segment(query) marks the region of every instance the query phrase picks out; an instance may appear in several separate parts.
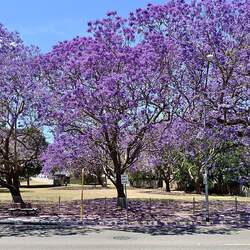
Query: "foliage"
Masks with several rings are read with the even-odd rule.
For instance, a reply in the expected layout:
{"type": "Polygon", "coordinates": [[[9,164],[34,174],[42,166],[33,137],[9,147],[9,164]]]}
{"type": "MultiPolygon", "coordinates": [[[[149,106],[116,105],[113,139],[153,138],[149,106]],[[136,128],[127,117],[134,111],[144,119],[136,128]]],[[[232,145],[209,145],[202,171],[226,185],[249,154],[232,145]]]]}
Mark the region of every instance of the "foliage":
{"type": "Polygon", "coordinates": [[[36,160],[41,148],[41,134],[38,130],[39,124],[37,119],[36,106],[36,97],[34,93],[39,92],[39,87],[38,78],[34,68],[34,63],[33,58],[37,53],[37,49],[33,47],[26,47],[21,40],[17,33],[9,32],[4,26],[0,25],[0,185],[9,189],[13,197],[14,201],[23,203],[19,189],[19,178],[22,174],[23,168],[26,164],[36,160]]]}
{"type": "Polygon", "coordinates": [[[220,151],[216,160],[214,163],[215,167],[214,166],[211,176],[212,180],[217,184],[218,191],[223,192],[230,192],[230,187],[237,185],[242,185],[248,187],[250,183],[249,180],[250,176],[249,163],[249,157],[247,152],[247,148],[237,145],[232,144],[234,143],[229,143],[225,145],[221,151],[220,151]]]}
{"type": "MultiPolygon", "coordinates": [[[[181,146],[181,153],[198,168],[187,168],[188,173],[198,189],[201,185],[201,175],[205,165],[211,166],[221,141],[235,141],[247,144],[247,135],[249,131],[248,69],[249,31],[249,1],[204,0],[188,3],[184,1],[171,1],[162,5],[149,5],[144,9],[138,9],[126,19],[118,16],[116,12],[109,12],[105,18],[88,24],[90,37],[77,37],[70,41],[64,41],[55,46],[53,50],[39,59],[39,65],[45,88],[41,96],[40,111],[46,122],[55,127],[55,148],[62,146],[61,151],[68,154],[61,141],[61,137],[68,137],[73,146],[79,148],[73,157],[89,162],[87,166],[91,168],[97,164],[103,168],[105,173],[117,187],[118,197],[125,197],[121,180],[121,174],[137,165],[141,167],[140,161],[145,162],[144,158],[148,156],[162,145],[167,145],[174,148],[181,146]]],[[[44,158],[49,163],[53,157],[49,150],[44,158]]],[[[147,158],[148,168],[153,165],[147,158]]],[[[47,165],[47,170],[53,167],[52,163],[47,165]]]]}

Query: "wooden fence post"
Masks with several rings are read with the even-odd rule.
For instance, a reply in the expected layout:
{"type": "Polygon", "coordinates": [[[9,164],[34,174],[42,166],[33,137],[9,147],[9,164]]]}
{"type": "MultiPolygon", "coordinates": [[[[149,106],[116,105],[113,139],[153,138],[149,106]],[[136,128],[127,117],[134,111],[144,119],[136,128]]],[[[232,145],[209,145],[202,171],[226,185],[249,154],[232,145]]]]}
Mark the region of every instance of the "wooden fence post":
{"type": "Polygon", "coordinates": [[[236,196],[235,198],[235,212],[237,215],[238,211],[238,201],[236,196]]]}
{"type": "Polygon", "coordinates": [[[193,197],[193,215],[195,215],[195,204],[196,206],[195,201],[195,197],[193,197]]]}
{"type": "Polygon", "coordinates": [[[60,195],[58,201],[58,210],[60,214],[61,199],[60,195]]]}

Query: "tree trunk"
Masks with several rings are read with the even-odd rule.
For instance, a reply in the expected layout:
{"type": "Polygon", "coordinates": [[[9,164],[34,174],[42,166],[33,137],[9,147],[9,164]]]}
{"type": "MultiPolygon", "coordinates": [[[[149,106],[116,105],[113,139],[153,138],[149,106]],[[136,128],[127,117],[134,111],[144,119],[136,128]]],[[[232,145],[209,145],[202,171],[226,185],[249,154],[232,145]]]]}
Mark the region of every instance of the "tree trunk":
{"type": "Polygon", "coordinates": [[[170,182],[169,178],[165,178],[164,181],[165,181],[166,189],[165,188],[166,192],[171,192],[170,186],[170,182]]]}
{"type": "Polygon", "coordinates": [[[28,174],[27,179],[27,186],[30,187],[30,176],[28,174]]]}
{"type": "Polygon", "coordinates": [[[121,157],[118,152],[116,147],[117,145],[117,140],[116,142],[117,136],[116,138],[117,134],[112,135],[112,137],[113,139],[111,144],[110,139],[108,133],[105,133],[105,135],[108,145],[110,153],[111,158],[113,162],[115,178],[115,184],[117,191],[117,206],[120,206],[121,208],[125,208],[127,207],[126,198],[123,185],[121,182],[121,174],[123,173],[122,169],[121,160],[120,162],[121,157]]]}
{"type": "Polygon", "coordinates": [[[12,196],[13,202],[16,203],[20,203],[21,205],[21,207],[25,207],[25,204],[23,200],[21,195],[20,190],[19,188],[10,188],[9,190],[12,196]]]}
{"type": "Polygon", "coordinates": [[[99,186],[100,184],[103,188],[105,186],[104,183],[102,176],[102,174],[97,174],[96,177],[97,175],[97,180],[99,186]]]}
{"type": "Polygon", "coordinates": [[[162,188],[163,186],[163,181],[161,177],[158,179],[157,186],[158,188],[162,188]]]}
{"type": "Polygon", "coordinates": [[[120,171],[117,171],[116,176],[116,181],[117,197],[117,205],[122,208],[126,208],[127,206],[126,198],[124,190],[124,187],[122,183],[121,182],[121,175],[120,171]]]}
{"type": "Polygon", "coordinates": [[[19,176],[15,175],[13,178],[13,188],[10,189],[10,190],[14,203],[21,203],[21,206],[24,207],[25,207],[25,204],[22,198],[20,191],[20,185],[19,176]]]}
{"type": "Polygon", "coordinates": [[[164,179],[166,187],[166,192],[171,192],[170,187],[170,182],[171,176],[170,165],[167,165],[167,171],[164,172],[164,179]]]}
{"type": "Polygon", "coordinates": [[[198,194],[202,193],[201,192],[201,183],[199,179],[196,179],[194,184],[195,186],[195,192],[198,194]]]}
{"type": "Polygon", "coordinates": [[[12,198],[14,203],[20,203],[21,205],[21,207],[25,207],[25,203],[22,198],[20,191],[20,188],[19,177],[17,176],[12,177],[12,179],[10,176],[6,177],[6,181],[0,178],[0,182],[1,186],[2,186],[8,189],[11,194],[12,198]]]}

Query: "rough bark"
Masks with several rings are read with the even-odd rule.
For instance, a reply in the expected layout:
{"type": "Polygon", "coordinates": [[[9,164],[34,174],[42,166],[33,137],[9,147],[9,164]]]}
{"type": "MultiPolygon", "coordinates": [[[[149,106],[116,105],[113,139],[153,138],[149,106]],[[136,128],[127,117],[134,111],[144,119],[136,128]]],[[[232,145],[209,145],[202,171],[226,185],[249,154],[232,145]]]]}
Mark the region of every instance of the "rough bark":
{"type": "Polygon", "coordinates": [[[27,186],[30,187],[30,176],[28,174],[27,179],[27,186]]]}
{"type": "Polygon", "coordinates": [[[201,192],[201,183],[200,179],[196,179],[194,184],[195,188],[195,192],[198,194],[202,193],[201,192]]]}
{"type": "Polygon", "coordinates": [[[103,188],[105,186],[104,183],[102,176],[98,174],[97,177],[98,186],[99,185],[101,185],[103,188]]]}
{"type": "Polygon", "coordinates": [[[5,181],[1,179],[0,178],[0,182],[1,186],[2,186],[8,189],[11,194],[12,198],[14,203],[20,203],[21,205],[21,207],[25,207],[25,203],[22,198],[20,190],[20,186],[19,177],[17,176],[15,176],[12,178],[9,177],[5,179],[7,180],[5,181]]]}
{"type": "Polygon", "coordinates": [[[117,197],[117,205],[122,208],[126,208],[126,198],[124,190],[124,187],[122,183],[121,182],[121,174],[119,170],[116,174],[116,181],[117,197]]]}
{"type": "Polygon", "coordinates": [[[158,181],[157,186],[158,188],[162,188],[163,186],[163,182],[162,178],[159,178],[158,181]]]}
{"type": "Polygon", "coordinates": [[[170,186],[170,182],[169,178],[165,178],[164,181],[165,181],[166,189],[165,187],[166,192],[171,192],[170,186]]]}
{"type": "Polygon", "coordinates": [[[22,198],[20,191],[20,189],[18,188],[12,188],[14,189],[9,189],[10,193],[11,193],[12,197],[14,203],[20,203],[21,205],[21,207],[25,207],[25,203],[22,198]]]}

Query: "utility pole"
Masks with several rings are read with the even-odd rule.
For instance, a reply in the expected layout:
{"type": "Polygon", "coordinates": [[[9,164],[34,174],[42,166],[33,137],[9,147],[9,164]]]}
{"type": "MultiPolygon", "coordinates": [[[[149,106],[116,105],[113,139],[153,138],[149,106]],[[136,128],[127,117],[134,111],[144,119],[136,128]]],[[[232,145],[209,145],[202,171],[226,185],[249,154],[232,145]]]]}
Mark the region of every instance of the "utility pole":
{"type": "Polygon", "coordinates": [[[81,222],[83,222],[83,197],[84,183],[84,169],[82,169],[81,174],[81,203],[80,214],[81,222]]]}
{"type": "MultiPolygon", "coordinates": [[[[205,156],[204,172],[204,176],[203,176],[205,187],[205,200],[206,218],[206,222],[209,222],[209,202],[208,183],[208,168],[207,164],[208,162],[206,158],[208,157],[208,151],[207,153],[208,148],[207,145],[207,141],[206,134],[203,139],[204,139],[204,152],[205,156]]],[[[210,64],[211,63],[213,59],[213,55],[212,54],[208,54],[206,57],[207,61],[208,61],[207,68],[205,84],[204,88],[203,111],[203,125],[204,135],[206,132],[206,127],[207,109],[207,105],[206,101],[207,95],[206,88],[207,90],[208,79],[210,64]]]]}

